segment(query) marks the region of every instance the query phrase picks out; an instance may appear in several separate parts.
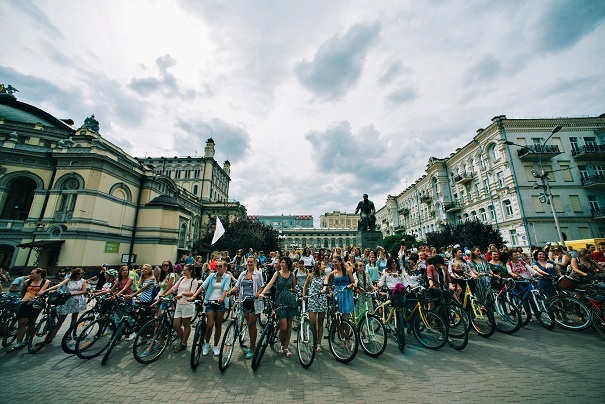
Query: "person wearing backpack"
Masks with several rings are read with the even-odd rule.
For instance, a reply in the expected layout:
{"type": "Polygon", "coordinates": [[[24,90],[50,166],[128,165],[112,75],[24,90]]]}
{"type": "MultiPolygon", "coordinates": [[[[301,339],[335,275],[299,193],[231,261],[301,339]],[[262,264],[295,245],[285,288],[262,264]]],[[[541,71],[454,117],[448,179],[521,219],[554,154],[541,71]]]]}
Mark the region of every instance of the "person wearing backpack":
{"type": "Polygon", "coordinates": [[[70,327],[74,325],[77,321],[79,313],[86,309],[86,299],[84,295],[86,292],[86,280],[83,279],[84,273],[83,268],[75,268],[71,273],[70,277],[65,279],[56,285],[38,293],[39,296],[60,289],[63,293],[67,293],[71,295],[67,301],[62,305],[57,306],[56,309],[58,316],[58,320],[56,326],[51,332],[46,343],[51,343],[68,315],[71,314],[71,320],[70,327]]]}
{"type": "Polygon", "coordinates": [[[22,342],[27,333],[28,338],[32,336],[34,332],[37,318],[42,308],[36,308],[32,303],[36,298],[38,293],[43,292],[50,286],[50,282],[46,278],[46,271],[41,268],[36,268],[31,272],[29,281],[25,282],[21,291],[21,303],[17,312],[18,326],[16,338],[17,343],[6,351],[6,353],[14,352],[25,347],[27,343],[22,342]]]}

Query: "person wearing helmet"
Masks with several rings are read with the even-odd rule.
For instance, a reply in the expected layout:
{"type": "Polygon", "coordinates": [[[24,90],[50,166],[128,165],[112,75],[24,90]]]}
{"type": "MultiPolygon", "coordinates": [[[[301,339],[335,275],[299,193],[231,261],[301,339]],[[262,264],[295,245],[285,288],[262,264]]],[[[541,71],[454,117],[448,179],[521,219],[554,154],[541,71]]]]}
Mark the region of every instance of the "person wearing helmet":
{"type": "Polygon", "coordinates": [[[100,289],[91,293],[95,296],[97,296],[102,295],[108,293],[111,289],[118,275],[118,271],[115,269],[107,269],[104,273],[104,275],[105,281],[100,289]]]}

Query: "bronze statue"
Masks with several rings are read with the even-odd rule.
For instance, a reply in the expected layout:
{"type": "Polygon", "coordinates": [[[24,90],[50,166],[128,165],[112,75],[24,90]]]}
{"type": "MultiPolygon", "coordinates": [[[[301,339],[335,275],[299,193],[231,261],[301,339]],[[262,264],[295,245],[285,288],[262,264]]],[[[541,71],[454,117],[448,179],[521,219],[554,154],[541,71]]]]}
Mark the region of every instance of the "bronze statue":
{"type": "Polygon", "coordinates": [[[360,217],[359,224],[362,231],[375,231],[376,216],[375,218],[376,209],[373,202],[368,199],[368,194],[363,194],[363,200],[359,202],[356,208],[355,213],[361,212],[360,217]]]}

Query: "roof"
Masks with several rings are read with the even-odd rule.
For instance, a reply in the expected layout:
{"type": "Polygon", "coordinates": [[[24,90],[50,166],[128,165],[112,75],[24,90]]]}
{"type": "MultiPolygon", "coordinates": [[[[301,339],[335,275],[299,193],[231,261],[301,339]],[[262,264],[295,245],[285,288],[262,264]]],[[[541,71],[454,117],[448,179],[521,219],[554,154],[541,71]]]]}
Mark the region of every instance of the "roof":
{"type": "Polygon", "coordinates": [[[147,202],[147,206],[166,206],[179,207],[179,205],[177,201],[172,197],[167,195],[162,195],[155,198],[148,203],[147,202]]]}
{"type": "Polygon", "coordinates": [[[40,109],[31,105],[18,101],[14,97],[6,95],[0,95],[0,117],[2,117],[6,120],[33,124],[40,123],[45,126],[66,130],[73,132],[73,128],[63,121],[40,109]]]}

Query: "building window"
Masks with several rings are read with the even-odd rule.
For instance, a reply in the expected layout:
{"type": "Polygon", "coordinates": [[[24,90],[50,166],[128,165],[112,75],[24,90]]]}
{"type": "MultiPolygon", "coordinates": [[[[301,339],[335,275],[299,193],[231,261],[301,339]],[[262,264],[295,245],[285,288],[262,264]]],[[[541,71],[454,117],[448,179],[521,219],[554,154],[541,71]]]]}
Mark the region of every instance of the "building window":
{"type": "Polygon", "coordinates": [[[200,178],[200,171],[201,170],[198,169],[194,170],[194,178],[200,178]]]}
{"type": "Polygon", "coordinates": [[[505,200],[501,203],[503,204],[503,209],[505,216],[507,216],[508,217],[513,216],[513,209],[512,204],[510,200],[505,200]]]}
{"type": "Polygon", "coordinates": [[[499,188],[503,188],[504,186],[504,182],[503,173],[504,172],[500,171],[496,173],[496,175],[497,183],[499,188]]]}
{"type": "Polygon", "coordinates": [[[483,222],[487,222],[487,217],[486,210],[484,208],[480,208],[479,211],[480,216],[480,220],[483,222]]]}
{"type": "Polygon", "coordinates": [[[471,216],[474,221],[478,220],[477,212],[476,211],[472,211],[471,214],[471,216]]]}
{"type": "Polygon", "coordinates": [[[480,193],[479,184],[475,184],[475,193],[478,200],[480,197],[480,193]]]}
{"type": "Polygon", "coordinates": [[[587,179],[588,177],[588,172],[586,166],[580,166],[579,164],[578,169],[578,170],[580,174],[581,179],[587,179]]]}
{"type": "Polygon", "coordinates": [[[488,147],[488,157],[494,161],[495,161],[499,160],[500,156],[500,155],[495,144],[493,144],[488,147]]]}
{"type": "Polygon", "coordinates": [[[190,178],[190,174],[191,172],[189,169],[185,170],[184,175],[185,180],[186,179],[189,179],[190,178]]]}
{"type": "Polygon", "coordinates": [[[599,205],[596,196],[588,196],[588,199],[591,211],[594,212],[598,210],[599,210],[599,205]]]}
{"type": "Polygon", "coordinates": [[[486,178],[482,180],[484,181],[483,182],[484,191],[487,195],[489,192],[489,182],[488,178],[486,178]]]}
{"type": "Polygon", "coordinates": [[[56,216],[57,220],[62,221],[68,220],[72,218],[78,196],[77,191],[80,187],[80,184],[78,180],[74,178],[70,178],[61,184],[61,195],[60,195],[58,208],[56,212],[56,216]]]}
{"type": "Polygon", "coordinates": [[[176,179],[180,179],[181,175],[181,170],[177,170],[179,169],[175,170],[175,174],[174,178],[176,179]]]}
{"type": "Polygon", "coordinates": [[[489,208],[490,216],[490,218],[492,221],[496,221],[496,212],[495,207],[494,205],[490,205],[489,208]]]}
{"type": "Polygon", "coordinates": [[[605,176],[605,165],[595,165],[594,167],[594,171],[597,176],[605,176]]]}
{"type": "Polygon", "coordinates": [[[514,229],[510,231],[511,243],[511,244],[515,246],[520,244],[519,243],[519,242],[517,233],[515,229],[514,229]]]}
{"type": "Polygon", "coordinates": [[[481,165],[482,169],[486,169],[486,164],[485,159],[482,153],[480,156],[480,167],[481,165]]]}
{"type": "Polygon", "coordinates": [[[198,185],[194,185],[193,190],[193,194],[197,196],[198,194],[198,185]]]}
{"type": "Polygon", "coordinates": [[[578,138],[576,137],[570,137],[569,139],[572,151],[576,151],[579,149],[578,142],[578,138]]]}
{"type": "Polygon", "coordinates": [[[585,145],[589,147],[597,145],[595,137],[585,137],[584,139],[585,145]]]}

